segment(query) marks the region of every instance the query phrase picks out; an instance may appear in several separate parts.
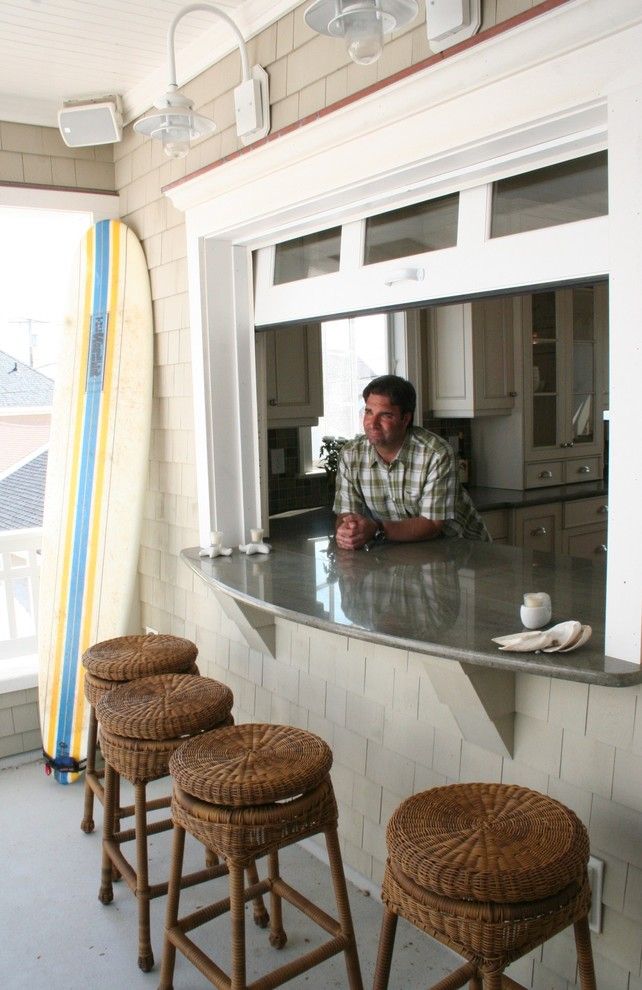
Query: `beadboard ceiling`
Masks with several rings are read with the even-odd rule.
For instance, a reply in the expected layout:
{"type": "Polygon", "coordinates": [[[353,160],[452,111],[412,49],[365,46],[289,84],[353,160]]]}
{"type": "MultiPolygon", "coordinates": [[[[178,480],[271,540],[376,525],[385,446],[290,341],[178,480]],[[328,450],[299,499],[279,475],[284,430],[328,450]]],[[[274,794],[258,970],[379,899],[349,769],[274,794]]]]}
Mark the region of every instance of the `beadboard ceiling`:
{"type": "MultiPolygon", "coordinates": [[[[0,0],[0,120],[57,127],[57,112],[63,101],[116,94],[122,97],[125,121],[131,120],[148,109],[155,98],[167,89],[167,31],[173,17],[186,5],[182,0],[0,0]]],[[[193,77],[236,46],[233,33],[223,21],[208,12],[196,11],[184,16],[176,30],[176,66],[179,85],[193,77]]],[[[299,4],[299,0],[216,0],[217,6],[233,17],[247,40],[299,4]]]]}

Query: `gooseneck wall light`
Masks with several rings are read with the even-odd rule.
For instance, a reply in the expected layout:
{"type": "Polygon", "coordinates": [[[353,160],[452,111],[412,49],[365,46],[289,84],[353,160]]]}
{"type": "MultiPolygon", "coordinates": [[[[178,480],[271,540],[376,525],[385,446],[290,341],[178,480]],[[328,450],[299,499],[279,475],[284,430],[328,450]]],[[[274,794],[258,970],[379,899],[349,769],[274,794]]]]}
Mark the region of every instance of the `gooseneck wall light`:
{"type": "Polygon", "coordinates": [[[316,0],[305,10],[304,17],[309,27],[320,33],[344,39],[347,52],[354,63],[366,65],[378,60],[383,48],[384,36],[410,22],[418,13],[417,0],[316,0]]]}
{"type": "Polygon", "coordinates": [[[134,124],[134,130],[161,141],[166,155],[171,158],[182,158],[186,156],[192,142],[207,136],[216,130],[215,121],[194,112],[192,101],[179,92],[176,79],[174,39],[177,25],[184,16],[195,11],[211,13],[226,22],[235,34],[239,48],[242,70],[242,81],[234,91],[235,112],[237,133],[243,144],[249,144],[265,136],[270,128],[268,81],[267,73],[258,64],[250,69],[245,41],[237,25],[229,15],[213,4],[205,3],[195,3],[183,7],[173,18],[168,31],[167,45],[169,78],[167,92],[153,104],[158,112],[148,114],[134,124]]]}

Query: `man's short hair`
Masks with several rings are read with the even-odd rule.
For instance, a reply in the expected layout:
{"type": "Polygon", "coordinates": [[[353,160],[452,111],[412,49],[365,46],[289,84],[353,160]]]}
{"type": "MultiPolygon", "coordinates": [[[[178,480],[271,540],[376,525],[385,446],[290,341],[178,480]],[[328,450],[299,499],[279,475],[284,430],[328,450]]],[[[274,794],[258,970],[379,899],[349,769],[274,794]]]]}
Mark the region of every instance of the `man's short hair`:
{"type": "Polygon", "coordinates": [[[367,401],[370,394],[387,396],[392,404],[399,407],[402,414],[410,413],[413,418],[416,406],[416,390],[410,382],[400,376],[392,375],[385,375],[373,379],[367,384],[362,393],[363,399],[367,401]]]}

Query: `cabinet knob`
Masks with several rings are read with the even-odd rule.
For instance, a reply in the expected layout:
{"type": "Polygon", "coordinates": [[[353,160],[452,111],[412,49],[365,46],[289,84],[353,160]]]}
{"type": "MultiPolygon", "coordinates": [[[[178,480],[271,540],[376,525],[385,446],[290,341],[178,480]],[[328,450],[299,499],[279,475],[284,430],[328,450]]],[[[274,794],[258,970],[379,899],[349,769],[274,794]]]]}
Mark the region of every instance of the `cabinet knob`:
{"type": "Polygon", "coordinates": [[[608,506],[607,504],[603,504],[598,508],[598,513],[603,514],[607,514],[608,512],[608,506]]]}
{"type": "Polygon", "coordinates": [[[530,535],[534,537],[541,536],[547,536],[547,531],[544,526],[540,526],[533,530],[532,530],[530,535]]]}
{"type": "Polygon", "coordinates": [[[510,396],[508,397],[517,397],[518,393],[515,391],[509,391],[508,395],[510,396]]]}
{"type": "Polygon", "coordinates": [[[538,477],[541,479],[552,479],[553,475],[551,471],[549,470],[544,470],[539,473],[538,477]]]}
{"type": "Polygon", "coordinates": [[[560,445],[561,448],[567,448],[571,445],[567,442],[562,442],[560,445]]]}
{"type": "Polygon", "coordinates": [[[578,473],[583,474],[591,473],[590,472],[590,467],[587,465],[581,465],[578,469],[578,473]]]}
{"type": "Polygon", "coordinates": [[[277,404],[277,400],[274,398],[272,398],[268,400],[268,404],[271,406],[276,406],[277,404]]]}
{"type": "Polygon", "coordinates": [[[603,544],[600,545],[600,546],[596,548],[596,553],[607,553],[607,545],[603,544]]]}

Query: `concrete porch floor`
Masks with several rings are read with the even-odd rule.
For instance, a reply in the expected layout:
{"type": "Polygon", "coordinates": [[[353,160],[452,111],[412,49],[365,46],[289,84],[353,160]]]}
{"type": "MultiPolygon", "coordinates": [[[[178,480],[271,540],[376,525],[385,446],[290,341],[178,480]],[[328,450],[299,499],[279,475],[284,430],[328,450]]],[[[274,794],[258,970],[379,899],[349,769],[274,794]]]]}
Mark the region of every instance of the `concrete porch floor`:
{"type": "MultiPolygon", "coordinates": [[[[154,990],[158,985],[166,898],[151,901],[152,939],[156,963],[152,972],[144,974],[137,967],[137,919],[135,899],[123,883],[115,884],[113,904],[104,906],[97,899],[100,877],[100,832],[103,808],[96,806],[97,831],[89,836],[80,831],[84,788],[82,783],[65,787],[46,777],[42,762],[35,755],[0,761],[0,831],[2,850],[0,909],[0,987],[11,990],[154,990]]],[[[409,925],[399,922],[389,990],[424,990],[452,969],[457,957],[409,925]]],[[[248,921],[248,979],[253,979],[322,940],[325,934],[288,905],[284,903],[284,925],[288,934],[288,945],[279,952],[270,947],[266,934],[248,921]]],[[[382,908],[378,899],[351,883],[349,893],[365,989],[372,986],[382,908]]],[[[300,845],[284,850],[281,856],[283,876],[334,915],[334,906],[327,866],[300,845]]],[[[343,955],[338,955],[284,985],[293,990],[325,990],[348,987],[343,955]]],[[[198,930],[194,937],[210,955],[216,938],[216,961],[228,971],[226,919],[220,919],[198,930]]],[[[153,883],[167,876],[171,833],[164,833],[150,838],[150,877],[153,883]]],[[[205,990],[212,985],[178,953],[173,983],[176,990],[205,990]]],[[[224,880],[182,891],[180,914],[222,896],[224,880]]],[[[202,846],[188,841],[185,854],[193,869],[202,865],[202,846]]],[[[168,780],[155,783],[158,793],[168,793],[168,780]]],[[[130,844],[125,853],[130,857],[134,851],[130,844]]]]}

